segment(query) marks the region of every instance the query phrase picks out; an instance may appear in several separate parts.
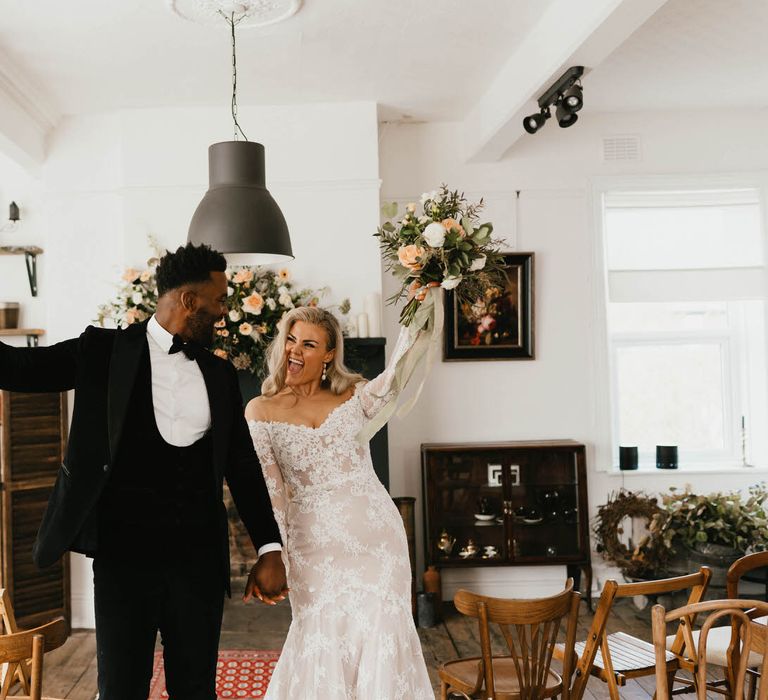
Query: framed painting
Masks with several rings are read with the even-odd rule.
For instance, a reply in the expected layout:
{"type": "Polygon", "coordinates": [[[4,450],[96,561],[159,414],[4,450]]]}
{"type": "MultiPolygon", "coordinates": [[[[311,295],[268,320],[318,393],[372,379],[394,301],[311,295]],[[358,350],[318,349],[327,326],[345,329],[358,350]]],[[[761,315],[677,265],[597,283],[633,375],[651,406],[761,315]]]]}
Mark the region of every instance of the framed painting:
{"type": "Polygon", "coordinates": [[[534,359],[534,253],[509,253],[504,255],[505,278],[503,287],[493,287],[486,292],[485,297],[472,303],[460,303],[453,291],[445,292],[444,357],[446,361],[519,359],[524,360],[534,359]]]}

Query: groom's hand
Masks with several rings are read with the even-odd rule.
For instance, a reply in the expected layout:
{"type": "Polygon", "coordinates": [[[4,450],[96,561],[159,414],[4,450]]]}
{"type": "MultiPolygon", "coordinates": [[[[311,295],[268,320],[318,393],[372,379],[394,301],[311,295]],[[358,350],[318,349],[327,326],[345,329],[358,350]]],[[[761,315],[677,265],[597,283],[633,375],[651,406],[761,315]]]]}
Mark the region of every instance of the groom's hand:
{"type": "Polygon", "coordinates": [[[254,595],[266,604],[275,605],[280,601],[284,600],[289,591],[287,587],[286,573],[280,551],[274,551],[263,554],[252,568],[248,578],[243,599],[247,603],[254,595]]]}

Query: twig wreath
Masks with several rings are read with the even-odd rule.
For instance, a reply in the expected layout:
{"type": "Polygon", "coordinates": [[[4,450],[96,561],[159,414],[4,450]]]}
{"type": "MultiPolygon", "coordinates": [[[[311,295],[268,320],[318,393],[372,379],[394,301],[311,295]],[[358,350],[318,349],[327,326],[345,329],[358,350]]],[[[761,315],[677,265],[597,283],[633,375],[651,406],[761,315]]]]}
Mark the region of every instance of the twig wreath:
{"type": "Polygon", "coordinates": [[[665,512],[654,497],[621,489],[617,492],[609,495],[608,501],[599,507],[593,528],[597,550],[605,560],[617,566],[627,578],[644,578],[656,574],[663,569],[670,553],[661,538],[654,534],[653,522],[656,515],[661,516],[665,512]],[[623,521],[627,518],[645,519],[649,532],[632,549],[621,541],[620,536],[624,532],[623,521]]]}

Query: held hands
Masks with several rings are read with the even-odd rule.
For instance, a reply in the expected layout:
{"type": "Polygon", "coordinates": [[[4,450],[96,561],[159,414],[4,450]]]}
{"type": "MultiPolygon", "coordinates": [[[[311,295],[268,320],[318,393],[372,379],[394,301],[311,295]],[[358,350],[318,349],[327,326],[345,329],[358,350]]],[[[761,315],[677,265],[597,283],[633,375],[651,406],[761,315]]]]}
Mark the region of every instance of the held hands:
{"type": "Polygon", "coordinates": [[[280,551],[274,551],[263,554],[252,568],[248,578],[243,599],[247,603],[254,595],[266,604],[274,605],[285,599],[289,591],[287,586],[286,573],[280,551]]]}

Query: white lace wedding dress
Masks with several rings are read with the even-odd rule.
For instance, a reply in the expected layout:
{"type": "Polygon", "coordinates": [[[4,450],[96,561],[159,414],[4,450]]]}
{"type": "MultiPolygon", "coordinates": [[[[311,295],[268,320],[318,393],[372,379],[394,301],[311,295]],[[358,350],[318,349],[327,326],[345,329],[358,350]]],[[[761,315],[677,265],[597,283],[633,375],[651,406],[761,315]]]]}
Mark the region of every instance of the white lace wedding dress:
{"type": "Polygon", "coordinates": [[[400,514],[374,472],[368,445],[361,445],[356,438],[361,427],[389,401],[395,363],[409,347],[407,331],[401,337],[387,371],[370,382],[358,384],[352,397],[332,411],[318,429],[285,422],[249,421],[249,425],[284,541],[293,620],[282,652],[266,694],[266,700],[433,700],[434,696],[411,613],[411,572],[405,533],[400,514]]]}

